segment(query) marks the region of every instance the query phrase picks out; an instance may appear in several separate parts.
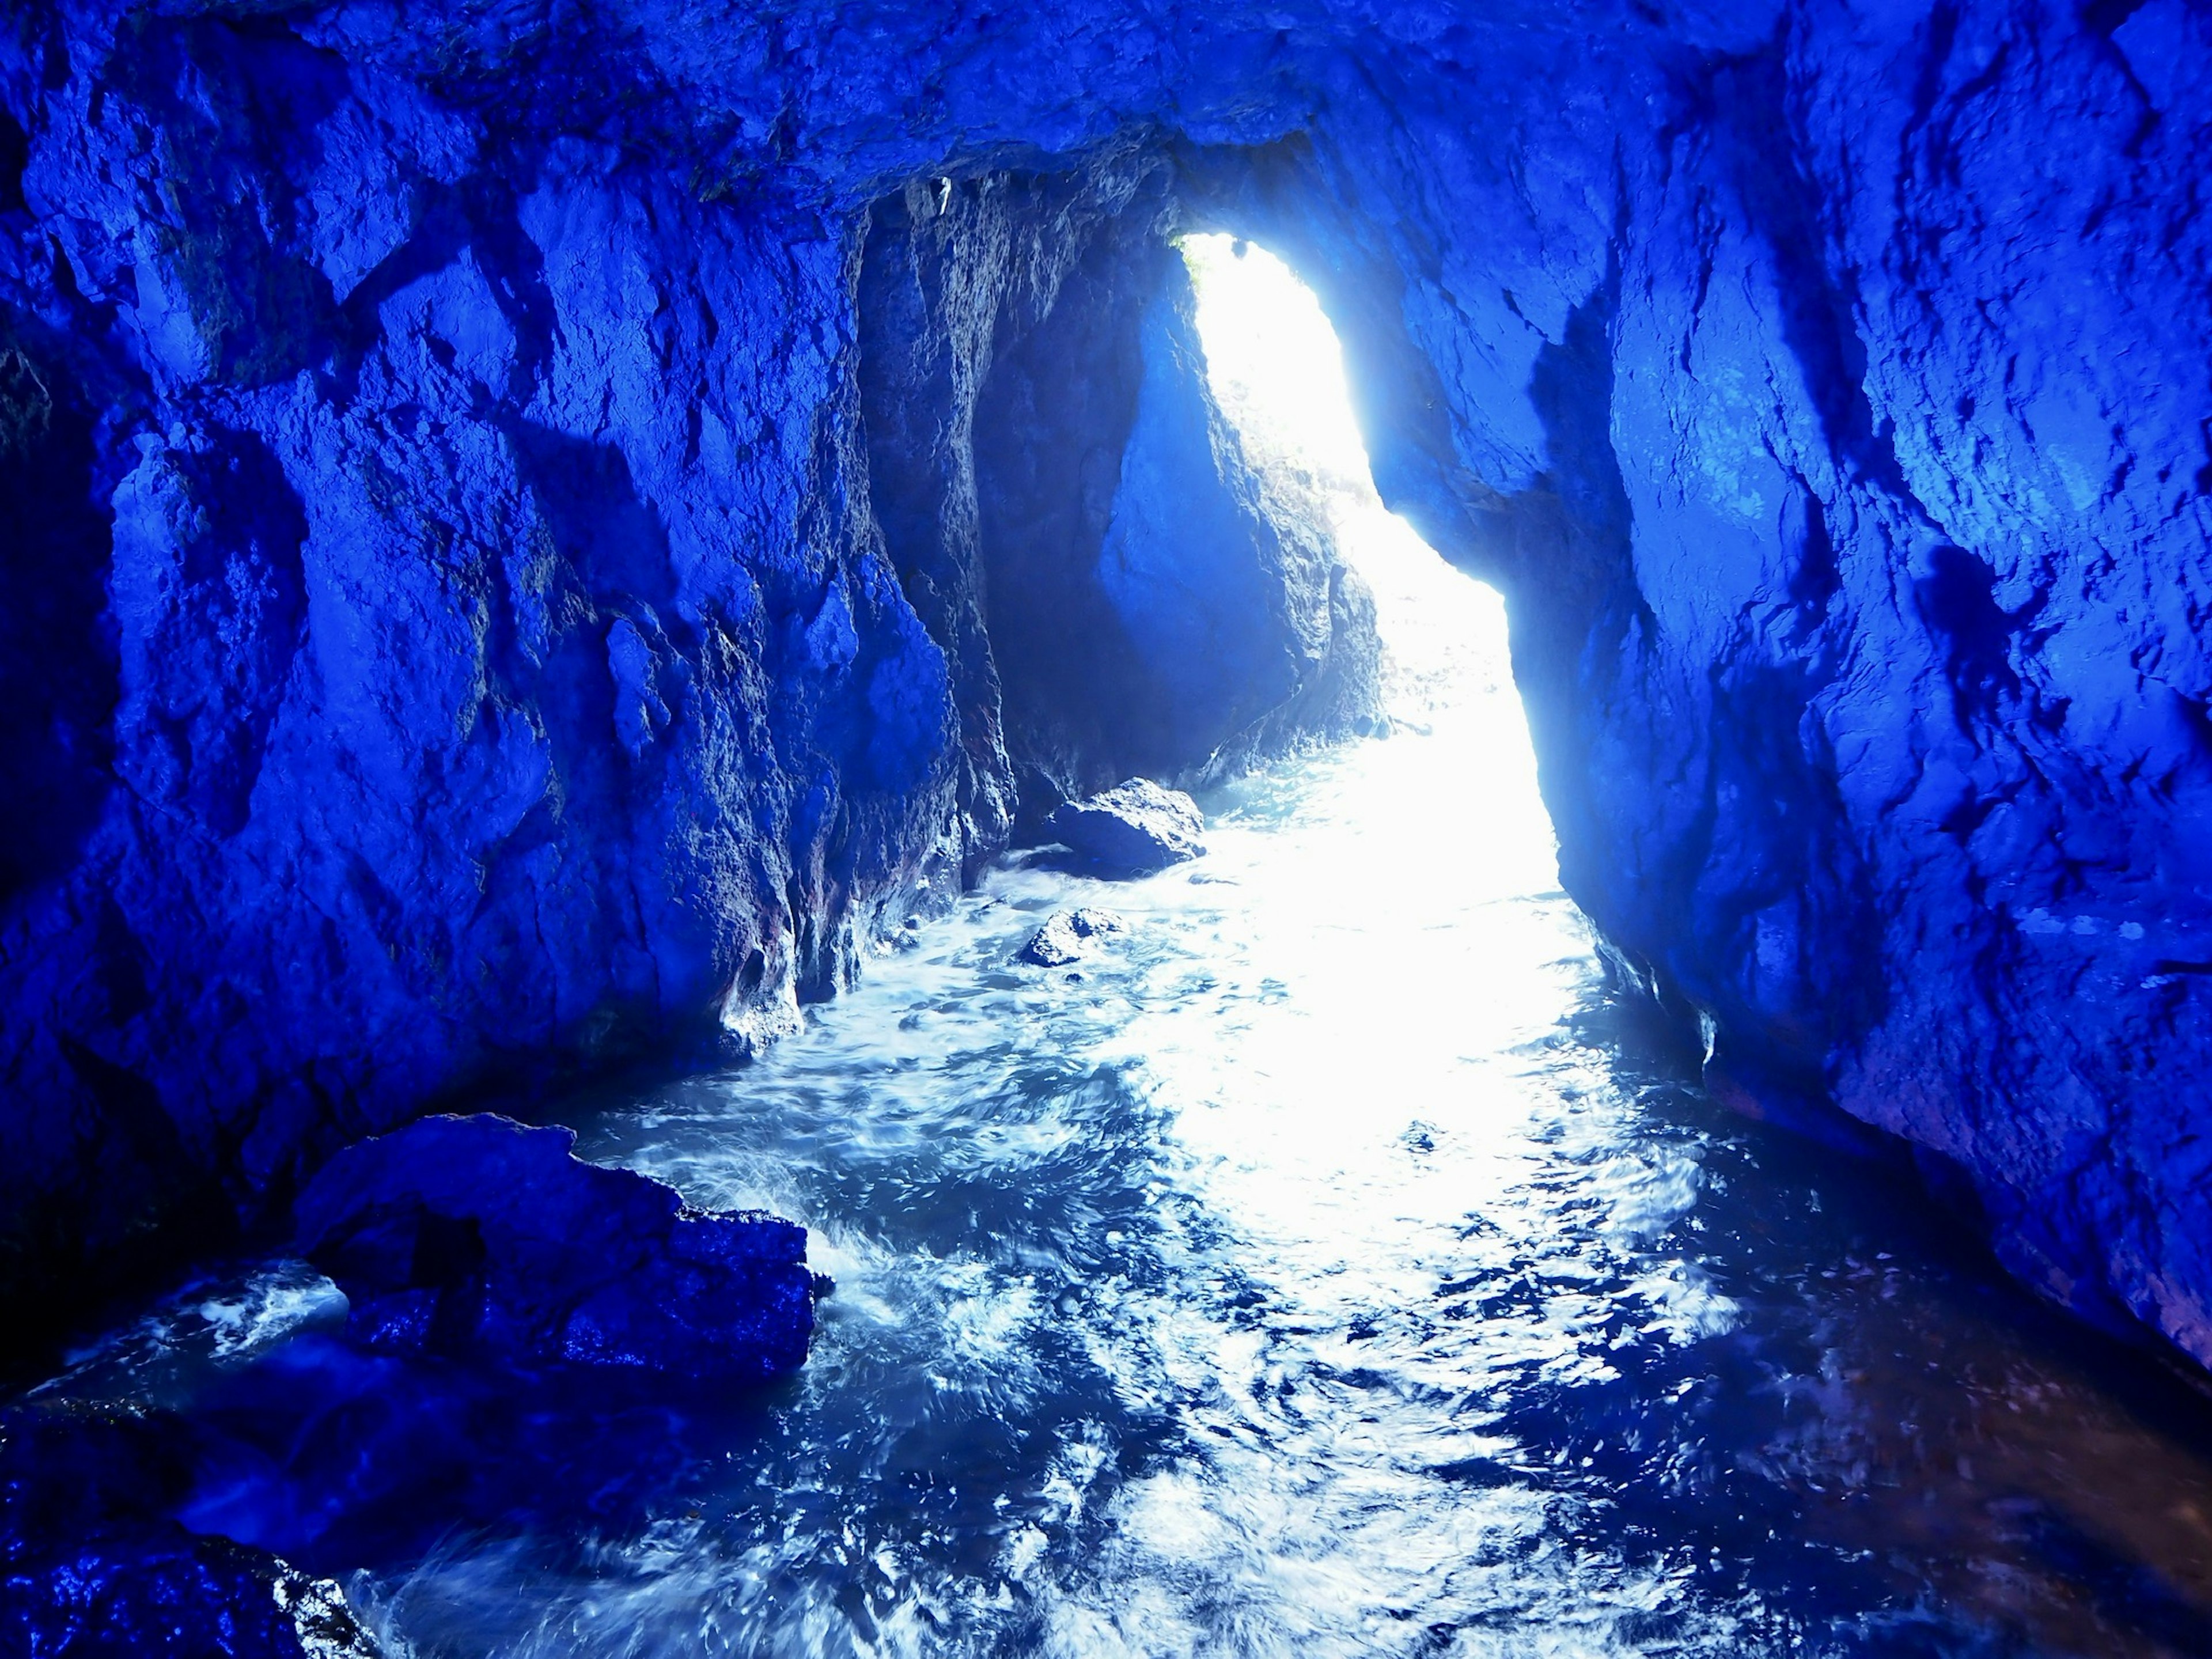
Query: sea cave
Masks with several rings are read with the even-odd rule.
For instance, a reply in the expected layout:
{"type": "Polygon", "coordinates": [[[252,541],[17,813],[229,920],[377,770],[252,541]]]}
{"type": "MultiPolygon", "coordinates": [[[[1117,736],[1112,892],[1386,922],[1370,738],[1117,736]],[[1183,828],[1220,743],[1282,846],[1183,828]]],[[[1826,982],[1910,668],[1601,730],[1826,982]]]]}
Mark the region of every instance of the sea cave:
{"type": "Polygon", "coordinates": [[[430,1659],[505,1656],[1832,1656],[2172,1659],[2212,1653],[2212,11],[2200,0],[17,0],[0,40],[0,1654],[430,1659]]]}

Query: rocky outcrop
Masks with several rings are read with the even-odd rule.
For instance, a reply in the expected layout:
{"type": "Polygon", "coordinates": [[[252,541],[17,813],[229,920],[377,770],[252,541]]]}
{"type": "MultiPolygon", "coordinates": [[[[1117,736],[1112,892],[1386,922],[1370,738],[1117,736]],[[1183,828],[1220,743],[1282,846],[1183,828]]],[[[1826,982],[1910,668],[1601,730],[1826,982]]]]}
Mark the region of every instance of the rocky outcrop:
{"type": "Polygon", "coordinates": [[[1018,959],[1035,966],[1058,967],[1069,965],[1082,958],[1085,942],[1126,930],[1126,922],[1114,912],[1087,907],[1054,913],[1027,940],[1018,954],[1018,959]]]}
{"type": "Polygon", "coordinates": [[[1188,272],[1167,239],[1178,222],[1173,169],[1155,156],[1115,150],[1079,172],[919,181],[871,206],[860,283],[860,373],[873,505],[906,592],[949,654],[960,712],[966,871],[1013,836],[1033,840],[1052,805],[1135,773],[1215,775],[1304,737],[1345,735],[1375,710],[1376,648],[1372,604],[1316,515],[1281,511],[1206,387],[1188,272]]]}
{"type": "Polygon", "coordinates": [[[479,1115],[430,1117],[343,1151],[305,1188],[295,1206],[300,1248],[349,1297],[348,1336],[370,1349],[404,1355],[438,1353],[512,1364],[610,1366],[684,1377],[761,1382],[795,1371],[806,1357],[820,1285],[805,1268],[806,1230],[766,1213],[699,1212],[684,1206],[674,1188],[633,1171],[593,1165],[573,1157],[574,1132],[479,1115]]]}
{"type": "Polygon", "coordinates": [[[2203,1207],[2212,911],[2197,828],[2212,805],[2212,663],[2202,640],[2212,514],[2212,306],[2198,173],[2212,118],[2204,14],[2192,4],[1528,3],[1462,9],[1354,1],[787,9],[640,0],[474,10],[337,0],[325,7],[19,8],[0,46],[1,433],[23,534],[3,556],[11,726],[0,777],[53,805],[7,847],[4,1208],[19,1264],[252,1206],[341,1142],[413,1113],[459,1077],[721,1025],[754,1041],[851,970],[858,941],[972,871],[1034,799],[1198,766],[1339,673],[1358,599],[1278,525],[1255,525],[1194,381],[1164,232],[1205,225],[1261,238],[1313,281],[1344,337],[1382,495],[1443,550],[1504,588],[1568,885],[1633,969],[1711,1034],[1716,1082],[1767,1101],[1832,1101],[1972,1185],[2014,1266],[2071,1307],[2212,1356],[2212,1230],[2203,1207]]]}
{"type": "Polygon", "coordinates": [[[1204,854],[1202,812],[1187,793],[1165,788],[1146,778],[1132,778],[1109,789],[1056,806],[1046,819],[1046,831],[1067,847],[1084,867],[1112,878],[1147,875],[1204,854]]]}

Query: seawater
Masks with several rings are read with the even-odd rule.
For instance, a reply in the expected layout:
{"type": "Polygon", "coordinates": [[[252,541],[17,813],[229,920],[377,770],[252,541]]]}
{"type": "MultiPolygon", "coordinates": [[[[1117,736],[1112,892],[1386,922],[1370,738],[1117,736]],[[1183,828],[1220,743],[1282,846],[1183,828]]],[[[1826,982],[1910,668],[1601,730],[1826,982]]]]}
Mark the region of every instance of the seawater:
{"type": "Polygon", "coordinates": [[[137,1399],[182,1410],[225,1443],[186,1517],[336,1575],[396,1656],[2180,1655],[2212,1653],[2212,1415],[2186,1382],[2036,1310],[1889,1168],[1869,1167],[1727,1115],[1697,1087],[1697,1063],[1611,983],[1557,875],[1524,725],[1505,672],[1498,602],[1385,524],[1370,561],[1395,649],[1390,735],[1278,765],[1212,797],[1209,855],[1142,882],[1109,885],[1018,857],[755,1064],[571,1105],[585,1156],[649,1171],[703,1206],[767,1207],[806,1223],[815,1267],[836,1280],[804,1376],[767,1396],[717,1400],[590,1376],[520,1383],[352,1355],[335,1336],[343,1300],[302,1263],[242,1263],[109,1335],[40,1392],[137,1399]],[[1025,967],[1015,953],[1051,911],[1109,907],[1127,925],[1070,969],[1025,967]]]}

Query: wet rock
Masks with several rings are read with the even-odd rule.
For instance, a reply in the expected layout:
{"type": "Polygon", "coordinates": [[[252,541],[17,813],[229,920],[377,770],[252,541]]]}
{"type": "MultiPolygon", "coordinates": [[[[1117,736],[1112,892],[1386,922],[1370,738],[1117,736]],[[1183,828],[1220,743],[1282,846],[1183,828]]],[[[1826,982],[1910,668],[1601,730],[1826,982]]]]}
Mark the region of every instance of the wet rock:
{"type": "Polygon", "coordinates": [[[349,1148],[331,1161],[301,1194],[294,1209],[302,1252],[348,1295],[349,1336],[370,1348],[402,1353],[435,1352],[533,1365],[556,1364],[623,1367],[696,1378],[763,1382],[795,1370],[805,1359],[819,1284],[805,1268],[805,1229],[767,1213],[701,1212],[685,1206],[674,1188],[633,1171],[595,1166],[573,1157],[574,1132],[481,1115],[431,1117],[349,1148]]]}
{"type": "Polygon", "coordinates": [[[1086,799],[1062,803],[1047,819],[1047,830],[1098,873],[1114,877],[1139,877],[1202,855],[1204,818],[1195,802],[1187,794],[1165,788],[1146,779],[1134,778],[1086,799]]]}
{"type": "Polygon", "coordinates": [[[173,1516],[191,1486],[190,1435],[184,1425],[162,1414],[116,1407],[30,1406],[0,1413],[0,1652],[63,1659],[76,1656],[173,1656],[175,1659],[374,1659],[380,1650],[355,1619],[337,1583],[302,1574],[268,1552],[188,1531],[173,1516]]]}
{"type": "Polygon", "coordinates": [[[1084,942],[1104,934],[1123,932],[1127,925],[1116,913],[1098,908],[1086,908],[1055,913],[1033,934],[1018,953],[1019,960],[1042,967],[1061,967],[1082,957],[1084,942]]]}

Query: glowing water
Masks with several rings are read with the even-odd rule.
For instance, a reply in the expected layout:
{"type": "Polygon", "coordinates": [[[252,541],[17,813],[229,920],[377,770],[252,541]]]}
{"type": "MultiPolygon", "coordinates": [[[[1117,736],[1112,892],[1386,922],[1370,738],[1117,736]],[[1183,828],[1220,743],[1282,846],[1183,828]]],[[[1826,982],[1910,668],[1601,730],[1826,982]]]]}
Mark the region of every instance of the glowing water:
{"type": "Polygon", "coordinates": [[[1109,887],[1018,860],[757,1065],[576,1109],[585,1152],[660,1175],[703,1205],[764,1205],[805,1221],[836,1288],[802,1380],[761,1401],[684,1401],[591,1380],[487,1386],[461,1372],[349,1358],[325,1334],[341,1310],[314,1274],[279,1262],[205,1285],[86,1356],[58,1389],[177,1405],[266,1449],[198,1500],[192,1517],[348,1579],[396,1651],[429,1655],[2178,1655],[2212,1650],[2212,1483],[2201,1401],[2028,1307],[1897,1182],[1727,1117],[1694,1088],[1695,1065],[1613,999],[1555,873],[1493,596],[1445,570],[1347,482],[1322,477],[1379,592],[1395,652],[1395,735],[1275,769],[1213,797],[1210,857],[1140,884],[1109,887]],[[1130,924],[1073,970],[1018,966],[1014,951],[1054,908],[1109,905],[1130,924]]]}
{"type": "MultiPolygon", "coordinates": [[[[1668,1601],[1679,1572],[1559,1551],[1557,1499],[1511,1474],[1550,1455],[1503,1430],[1498,1391],[1613,1379],[1620,1345],[1668,1350],[1729,1328],[1734,1310],[1693,1260],[1651,1247],[1697,1200],[1698,1146],[1643,1125],[1601,1051],[1559,1042],[1561,1014],[1595,992],[1583,924],[1559,893],[1517,704],[1494,689],[1421,710],[1430,728],[1255,779],[1215,799],[1212,854],[1200,866],[1118,887],[1018,866],[761,1064],[591,1119],[586,1150],[670,1179],[702,1203],[766,1206],[805,1219],[838,1287],[803,1386],[766,1444],[744,1447],[640,1546],[574,1564],[571,1546],[467,1553],[382,1587],[396,1623],[458,1651],[687,1650],[826,1652],[1030,1648],[1048,1652],[1363,1653],[1429,1643],[1428,1629],[1512,1620],[1480,1640],[1515,1650],[1547,1624],[1572,1648],[1610,1651],[1619,1619],[1668,1601]],[[1052,908],[1110,904],[1130,927],[1073,971],[1016,966],[1014,951],[1052,908]],[[536,1601],[544,1622],[514,1649],[517,1607],[536,1601]]],[[[1497,641],[1496,601],[1429,560],[1432,604],[1459,610],[1454,639],[1497,641]]]]}

